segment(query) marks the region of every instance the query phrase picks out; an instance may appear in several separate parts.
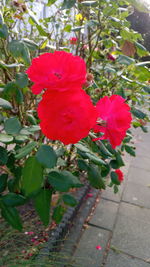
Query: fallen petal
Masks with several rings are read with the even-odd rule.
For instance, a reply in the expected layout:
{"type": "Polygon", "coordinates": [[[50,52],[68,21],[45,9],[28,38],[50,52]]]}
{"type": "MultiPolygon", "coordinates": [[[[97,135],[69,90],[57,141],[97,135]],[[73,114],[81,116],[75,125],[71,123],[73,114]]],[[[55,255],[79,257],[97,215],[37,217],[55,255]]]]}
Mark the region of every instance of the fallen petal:
{"type": "Polygon", "coordinates": [[[97,250],[101,250],[103,248],[99,245],[97,246],[96,247],[97,250]]]}

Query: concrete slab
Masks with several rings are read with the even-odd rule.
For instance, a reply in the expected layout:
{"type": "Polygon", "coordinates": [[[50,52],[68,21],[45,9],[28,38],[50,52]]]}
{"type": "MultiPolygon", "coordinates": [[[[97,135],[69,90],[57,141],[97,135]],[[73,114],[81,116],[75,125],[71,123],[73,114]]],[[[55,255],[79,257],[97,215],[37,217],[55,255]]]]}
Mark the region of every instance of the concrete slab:
{"type": "Polygon", "coordinates": [[[109,253],[105,267],[149,267],[150,265],[147,263],[141,260],[136,259],[132,257],[130,257],[126,255],[121,253],[118,253],[111,251],[109,253]]]}
{"type": "Polygon", "coordinates": [[[138,205],[142,207],[149,208],[150,210],[150,187],[130,182],[129,181],[125,189],[122,200],[129,203],[138,205]]]}
{"type": "Polygon", "coordinates": [[[111,243],[111,245],[122,251],[123,251],[133,256],[146,260],[150,257],[150,237],[149,239],[150,233],[150,210],[145,208],[141,208],[137,206],[125,203],[121,203],[119,210],[118,216],[114,231],[113,236],[111,243]]]}
{"type": "Polygon", "coordinates": [[[104,191],[103,191],[101,196],[102,198],[117,202],[119,203],[120,202],[123,190],[124,183],[122,183],[120,187],[119,185],[119,192],[116,194],[114,194],[113,189],[109,187],[106,187],[108,188],[104,191]]]}
{"type": "Polygon", "coordinates": [[[150,158],[150,151],[149,146],[145,143],[142,144],[142,143],[138,145],[136,149],[136,156],[144,156],[150,158]]]}
{"type": "Polygon", "coordinates": [[[105,230],[99,229],[95,227],[89,226],[85,231],[82,236],[71,262],[69,266],[88,267],[94,266],[95,267],[100,267],[102,263],[103,259],[103,255],[109,239],[110,232],[105,230]],[[102,248],[102,250],[98,250],[97,251],[96,246],[100,245],[102,248]]]}
{"type": "Polygon", "coordinates": [[[116,203],[108,200],[101,199],[95,210],[93,215],[89,223],[91,223],[97,226],[107,228],[108,230],[112,230],[114,225],[115,220],[118,209],[119,204],[116,203]]]}
{"type": "Polygon", "coordinates": [[[134,158],[131,162],[131,165],[129,166],[135,166],[133,167],[141,168],[147,170],[149,170],[150,172],[150,160],[149,158],[144,156],[145,155],[141,156],[139,154],[139,156],[134,158]]]}
{"type": "Polygon", "coordinates": [[[131,166],[130,169],[130,171],[128,175],[128,182],[133,182],[140,185],[146,186],[150,184],[150,171],[135,167],[131,166]]]}

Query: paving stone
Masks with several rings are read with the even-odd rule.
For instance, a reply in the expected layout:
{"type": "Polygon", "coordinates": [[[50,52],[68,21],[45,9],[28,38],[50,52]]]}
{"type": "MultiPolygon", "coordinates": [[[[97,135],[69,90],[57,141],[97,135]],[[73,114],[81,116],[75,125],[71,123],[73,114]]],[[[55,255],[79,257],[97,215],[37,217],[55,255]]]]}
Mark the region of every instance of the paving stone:
{"type": "Polygon", "coordinates": [[[105,267],[149,267],[150,265],[147,263],[141,260],[136,259],[132,257],[130,257],[126,255],[121,253],[118,253],[111,251],[109,253],[105,267]]]}
{"type": "Polygon", "coordinates": [[[121,250],[133,256],[138,257],[144,260],[146,260],[150,258],[150,237],[149,239],[150,233],[150,209],[142,208],[141,208],[137,206],[125,203],[121,203],[119,210],[117,221],[115,227],[111,244],[113,246],[117,249],[121,250]]]}
{"type": "Polygon", "coordinates": [[[107,245],[107,244],[109,237],[110,233],[111,232],[100,229],[99,229],[95,227],[89,226],[90,227],[86,229],[82,236],[74,255],[70,266],[86,267],[90,267],[92,266],[96,267],[100,267],[102,263],[103,258],[103,254],[107,245]],[[98,250],[97,251],[96,246],[100,245],[102,248],[102,250],[98,250]]]}
{"type": "MultiPolygon", "coordinates": [[[[139,140],[141,140],[141,142],[149,143],[150,145],[150,132],[146,133],[144,133],[142,132],[139,136],[139,140]]],[[[149,128],[149,130],[150,130],[150,129],[149,128]]]]}
{"type": "Polygon", "coordinates": [[[108,230],[112,230],[114,225],[115,220],[119,205],[117,203],[107,200],[101,199],[95,210],[93,215],[90,221],[89,222],[100,227],[104,227],[108,229],[108,230]]]}
{"type": "Polygon", "coordinates": [[[135,167],[131,166],[130,169],[130,171],[128,175],[128,182],[132,182],[140,185],[146,186],[150,184],[150,171],[135,167]]]}
{"type": "Polygon", "coordinates": [[[138,146],[138,148],[136,150],[136,156],[138,157],[139,156],[143,156],[143,155],[148,158],[150,159],[150,153],[149,149],[145,150],[145,148],[138,146]]]}
{"type": "Polygon", "coordinates": [[[134,167],[130,167],[130,171],[128,177],[128,181],[124,191],[123,194],[122,200],[128,202],[142,206],[147,207],[145,208],[150,208],[150,171],[134,167]]]}
{"type": "Polygon", "coordinates": [[[145,186],[138,184],[130,182],[129,181],[125,189],[122,200],[126,202],[127,202],[138,205],[143,207],[148,208],[150,209],[150,188],[147,186],[145,186]]]}
{"type": "Polygon", "coordinates": [[[122,183],[120,187],[119,185],[119,192],[116,194],[115,195],[112,188],[108,187],[107,188],[106,190],[102,192],[102,198],[117,202],[119,203],[120,202],[123,190],[124,183],[122,183]]]}
{"type": "Polygon", "coordinates": [[[150,172],[150,159],[148,157],[142,156],[138,155],[140,156],[134,158],[132,161],[130,166],[135,166],[133,167],[141,168],[147,170],[149,170],[150,172]]]}

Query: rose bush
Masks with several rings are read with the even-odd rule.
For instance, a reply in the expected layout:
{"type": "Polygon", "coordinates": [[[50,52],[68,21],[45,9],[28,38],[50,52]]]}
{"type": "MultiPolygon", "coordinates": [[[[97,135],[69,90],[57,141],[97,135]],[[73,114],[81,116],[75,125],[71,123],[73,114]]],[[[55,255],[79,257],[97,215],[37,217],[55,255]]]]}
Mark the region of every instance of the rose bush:
{"type": "Polygon", "coordinates": [[[142,38],[140,34],[130,29],[130,24],[126,19],[131,11],[130,1],[65,1],[61,3],[54,1],[47,1],[47,9],[51,9],[52,5],[56,6],[54,14],[45,16],[39,20],[34,7],[35,1],[29,1],[25,3],[18,1],[7,1],[7,5],[3,5],[0,14],[0,105],[1,112],[0,119],[0,207],[2,216],[10,225],[19,230],[23,228],[17,208],[31,200],[38,214],[44,225],[49,225],[50,219],[59,223],[68,205],[72,206],[76,205],[76,201],[70,191],[83,185],[83,177],[94,187],[98,189],[104,189],[110,186],[117,194],[119,186],[123,179],[123,175],[120,168],[125,165],[122,158],[124,151],[135,157],[135,150],[132,132],[132,127],[139,127],[146,132],[146,123],[149,119],[146,111],[147,101],[150,91],[149,81],[150,75],[147,62],[143,62],[140,58],[148,54],[142,43],[142,38]],[[52,197],[56,192],[59,196],[56,204],[51,209],[52,197]],[[77,43],[73,45],[68,41],[75,33],[77,43]]]}

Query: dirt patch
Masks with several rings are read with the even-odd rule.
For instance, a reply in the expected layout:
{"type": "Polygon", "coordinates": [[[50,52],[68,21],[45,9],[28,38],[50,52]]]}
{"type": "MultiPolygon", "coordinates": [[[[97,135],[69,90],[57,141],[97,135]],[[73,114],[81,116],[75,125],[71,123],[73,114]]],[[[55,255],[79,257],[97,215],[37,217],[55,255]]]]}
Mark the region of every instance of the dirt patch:
{"type": "Polygon", "coordinates": [[[31,262],[38,253],[41,248],[43,247],[44,243],[48,241],[48,238],[51,230],[55,228],[56,224],[54,222],[50,224],[46,229],[43,225],[35,211],[31,202],[28,204],[18,208],[23,222],[23,228],[22,232],[15,230],[5,222],[3,218],[0,217],[0,266],[4,267],[11,266],[33,266],[33,262],[31,262]]]}

